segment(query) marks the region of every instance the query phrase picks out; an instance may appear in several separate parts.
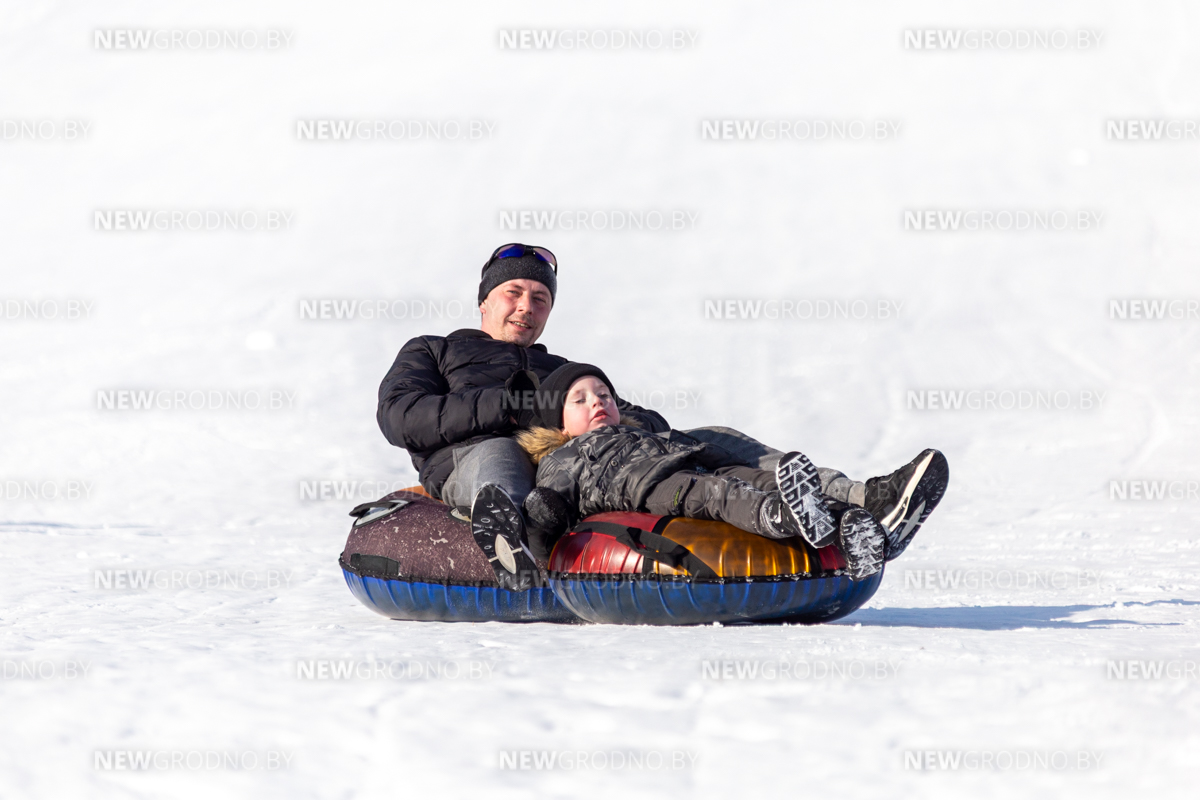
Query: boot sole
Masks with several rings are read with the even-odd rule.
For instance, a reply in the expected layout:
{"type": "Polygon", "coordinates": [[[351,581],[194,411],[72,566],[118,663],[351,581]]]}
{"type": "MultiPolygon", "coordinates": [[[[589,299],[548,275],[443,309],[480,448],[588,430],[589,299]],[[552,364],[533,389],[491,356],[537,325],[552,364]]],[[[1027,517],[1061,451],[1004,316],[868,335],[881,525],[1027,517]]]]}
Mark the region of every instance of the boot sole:
{"type": "Polygon", "coordinates": [[[942,453],[932,449],[911,476],[898,504],[881,522],[888,533],[888,547],[887,560],[892,560],[900,555],[910,543],[922,524],[926,521],[945,493],[948,483],[948,463],[942,453]]]}
{"type": "Polygon", "coordinates": [[[847,573],[852,580],[862,580],[879,572],[884,562],[884,556],[887,544],[887,534],[882,526],[864,508],[852,507],[843,514],[839,527],[838,538],[841,551],[847,562],[847,573]]]}
{"type": "Polygon", "coordinates": [[[800,523],[804,539],[811,545],[818,548],[833,544],[837,536],[838,528],[821,494],[820,478],[817,470],[805,455],[799,452],[786,454],[780,461],[776,469],[777,484],[783,499],[800,523]]]}
{"type": "Polygon", "coordinates": [[[471,512],[471,529],[475,540],[487,559],[495,574],[497,584],[502,588],[517,591],[525,590],[535,585],[539,574],[536,564],[525,542],[525,526],[520,512],[504,490],[491,483],[481,488],[475,499],[471,512]]]}

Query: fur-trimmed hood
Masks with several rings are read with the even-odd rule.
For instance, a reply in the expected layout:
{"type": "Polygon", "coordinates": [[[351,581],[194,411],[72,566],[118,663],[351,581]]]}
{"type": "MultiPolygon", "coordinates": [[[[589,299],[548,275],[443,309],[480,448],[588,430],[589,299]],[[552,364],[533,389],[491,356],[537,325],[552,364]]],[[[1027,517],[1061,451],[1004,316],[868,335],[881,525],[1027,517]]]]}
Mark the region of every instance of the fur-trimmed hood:
{"type": "MultiPolygon", "coordinates": [[[[543,427],[532,427],[518,432],[515,436],[517,442],[530,457],[534,465],[538,465],[543,458],[569,442],[573,437],[564,431],[543,427]]],[[[640,428],[642,427],[635,418],[622,415],[619,424],[640,428]]]]}

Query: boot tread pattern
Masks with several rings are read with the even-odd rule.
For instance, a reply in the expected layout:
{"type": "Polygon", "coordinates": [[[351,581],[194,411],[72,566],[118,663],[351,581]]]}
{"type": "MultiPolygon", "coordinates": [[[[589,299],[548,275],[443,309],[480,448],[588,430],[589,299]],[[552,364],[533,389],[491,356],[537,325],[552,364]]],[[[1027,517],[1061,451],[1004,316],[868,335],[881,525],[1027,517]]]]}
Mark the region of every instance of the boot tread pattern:
{"type": "Polygon", "coordinates": [[[882,568],[887,542],[887,536],[882,526],[864,509],[855,507],[846,511],[842,517],[839,528],[839,543],[847,564],[847,570],[852,580],[861,580],[875,574],[882,568]]]}
{"type": "Polygon", "coordinates": [[[819,474],[807,457],[800,453],[791,453],[781,459],[776,469],[776,476],[779,490],[784,500],[800,523],[806,540],[812,545],[819,548],[832,544],[838,532],[833,519],[820,493],[821,486],[819,474]]]}
{"type": "Polygon", "coordinates": [[[536,583],[537,567],[521,540],[524,524],[519,512],[503,490],[496,486],[487,485],[480,490],[472,509],[472,533],[476,542],[493,568],[497,582],[503,588],[523,591],[536,583]]]}

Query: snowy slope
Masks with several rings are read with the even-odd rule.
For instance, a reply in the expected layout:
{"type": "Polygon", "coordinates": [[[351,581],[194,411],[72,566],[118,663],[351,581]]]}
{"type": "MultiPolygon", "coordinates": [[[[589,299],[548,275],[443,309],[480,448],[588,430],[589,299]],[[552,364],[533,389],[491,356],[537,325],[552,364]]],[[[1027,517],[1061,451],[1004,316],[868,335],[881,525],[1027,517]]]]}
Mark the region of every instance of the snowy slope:
{"type": "Polygon", "coordinates": [[[1199,119],[1195,3],[786,3],[157,3],[12,0],[0,11],[0,123],[85,121],[89,134],[75,140],[0,139],[0,409],[0,659],[3,663],[0,797],[599,797],[716,797],[773,792],[861,797],[1192,796],[1200,726],[1197,415],[1196,231],[1200,141],[1111,141],[1107,120],[1199,119]],[[415,624],[382,620],[349,595],[337,565],[353,500],[302,499],[320,481],[352,482],[364,500],[416,480],[405,454],[386,444],[373,421],[377,384],[408,337],[469,327],[480,265],[493,246],[516,238],[552,247],[562,263],[559,300],[542,341],[554,352],[603,365],[624,395],[660,409],[676,427],[727,424],[860,478],[892,470],[927,445],[946,452],[953,474],[947,499],[865,609],[834,625],[679,629],[415,624]],[[898,122],[898,135],[878,141],[705,141],[704,120],[898,122]],[[297,120],[476,121],[493,133],[475,141],[303,141],[297,120]],[[905,49],[905,29],[1101,32],[1099,47],[1053,51],[905,49]],[[277,212],[290,221],[281,231],[97,231],[97,219],[121,210],[277,212]],[[97,49],[97,30],[285,32],[280,49],[135,52],[97,49]],[[906,211],[1101,214],[1098,230],[906,231],[906,211]],[[502,50],[501,31],[529,30],[683,32],[678,50],[502,50]],[[605,220],[653,210],[690,221],[680,231],[503,230],[503,220],[525,209],[605,220]],[[1042,395],[1065,407],[919,410],[928,392],[964,397],[1042,395]],[[381,300],[397,319],[302,320],[304,303],[381,300]],[[1174,301],[1184,320],[1114,321],[1109,301],[1174,301]],[[772,310],[899,307],[888,319],[767,319],[772,310]],[[384,677],[306,679],[303,666],[331,660],[385,665],[384,677]],[[118,391],[153,391],[173,408],[102,409],[118,391]],[[555,769],[502,769],[514,750],[555,754],[555,769]],[[116,770],[122,751],[159,754],[168,769],[116,770]],[[105,588],[118,569],[151,572],[159,587],[105,588]],[[1168,487],[1162,500],[1114,500],[1131,480],[1168,487]],[[729,301],[752,318],[714,320],[729,301]]]}

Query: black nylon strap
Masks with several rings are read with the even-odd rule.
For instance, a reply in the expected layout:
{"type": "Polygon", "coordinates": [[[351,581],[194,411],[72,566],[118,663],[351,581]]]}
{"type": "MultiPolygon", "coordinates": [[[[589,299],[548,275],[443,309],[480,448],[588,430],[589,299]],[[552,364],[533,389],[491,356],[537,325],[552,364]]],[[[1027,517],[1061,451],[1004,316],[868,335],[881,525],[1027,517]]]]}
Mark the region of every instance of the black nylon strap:
{"type": "Polygon", "coordinates": [[[575,529],[575,532],[595,532],[612,536],[643,557],[642,574],[649,574],[651,562],[661,563],[676,569],[684,569],[693,577],[711,579],[718,577],[713,569],[685,547],[659,534],[634,527],[605,522],[589,522],[575,529]]]}
{"type": "MultiPolygon", "coordinates": [[[[663,515],[660,517],[650,531],[651,534],[661,535],[670,521],[677,517],[663,515]]],[[[642,575],[648,575],[653,573],[653,560],[649,558],[643,558],[642,565],[642,575]]],[[[690,574],[692,570],[688,570],[690,574]]]]}
{"type": "Polygon", "coordinates": [[[350,556],[349,564],[353,570],[361,574],[391,578],[398,577],[400,564],[396,561],[383,556],[367,555],[355,553],[350,556]]]}
{"type": "Polygon", "coordinates": [[[655,534],[662,534],[669,523],[673,521],[677,517],[669,516],[661,516],[650,531],[655,534]]]}

